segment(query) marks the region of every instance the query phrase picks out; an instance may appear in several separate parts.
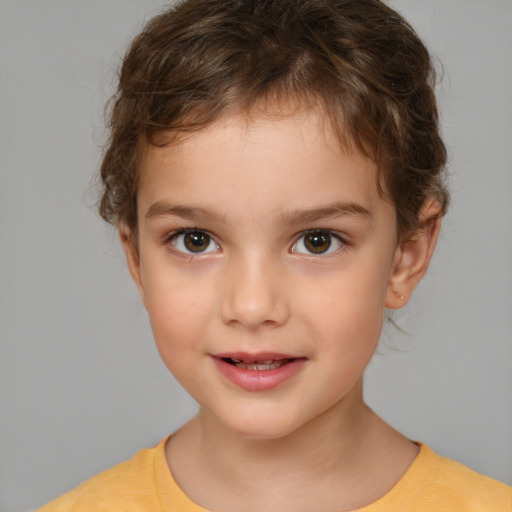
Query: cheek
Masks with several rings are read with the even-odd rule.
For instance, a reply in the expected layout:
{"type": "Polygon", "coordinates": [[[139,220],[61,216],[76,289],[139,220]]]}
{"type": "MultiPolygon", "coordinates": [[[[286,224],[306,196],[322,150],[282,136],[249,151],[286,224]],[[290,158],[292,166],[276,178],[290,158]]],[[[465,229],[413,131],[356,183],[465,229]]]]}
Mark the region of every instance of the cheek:
{"type": "Polygon", "coordinates": [[[204,286],[193,286],[193,282],[181,279],[176,275],[165,278],[161,274],[157,276],[148,276],[145,287],[146,305],[154,337],[159,351],[165,363],[169,366],[176,357],[180,357],[182,362],[186,364],[187,353],[193,354],[205,338],[204,333],[208,328],[212,312],[212,306],[211,295],[204,286]]]}
{"type": "Polygon", "coordinates": [[[323,286],[312,286],[310,291],[307,295],[307,300],[302,303],[303,318],[307,318],[308,328],[326,355],[337,358],[341,361],[348,361],[354,358],[359,359],[369,359],[375,349],[381,334],[384,318],[387,283],[384,274],[365,266],[365,272],[360,272],[355,269],[342,272],[326,281],[323,286]]]}

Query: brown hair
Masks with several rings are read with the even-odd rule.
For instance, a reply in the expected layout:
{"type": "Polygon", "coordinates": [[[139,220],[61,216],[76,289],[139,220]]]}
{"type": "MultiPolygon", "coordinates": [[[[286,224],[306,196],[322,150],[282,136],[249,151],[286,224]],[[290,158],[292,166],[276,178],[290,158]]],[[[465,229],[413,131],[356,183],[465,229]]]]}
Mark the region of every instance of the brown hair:
{"type": "Polygon", "coordinates": [[[448,193],[442,180],[447,151],[439,135],[437,107],[434,94],[435,74],[428,51],[409,24],[397,13],[378,0],[185,0],[152,19],[133,41],[125,56],[119,76],[119,85],[110,114],[110,138],[101,168],[103,191],[99,211],[104,219],[116,225],[124,222],[134,234],[137,229],[136,199],[139,161],[145,144],[158,144],[157,135],[164,133],[176,134],[202,129],[229,111],[248,111],[257,104],[290,102],[323,108],[344,145],[356,147],[377,162],[379,179],[396,208],[399,236],[403,239],[419,229],[419,212],[426,199],[432,197],[439,200],[442,215],[448,204],[448,193]]]}

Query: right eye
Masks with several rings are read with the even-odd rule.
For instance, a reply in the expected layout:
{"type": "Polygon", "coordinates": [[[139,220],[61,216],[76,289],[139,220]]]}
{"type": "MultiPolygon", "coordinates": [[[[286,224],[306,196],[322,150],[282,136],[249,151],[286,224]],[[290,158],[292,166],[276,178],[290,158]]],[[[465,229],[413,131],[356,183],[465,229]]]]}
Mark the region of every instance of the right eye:
{"type": "Polygon", "coordinates": [[[191,230],[183,230],[176,233],[170,237],[170,242],[173,247],[180,252],[188,254],[201,254],[214,252],[220,249],[218,245],[207,232],[193,229],[191,230]]]}

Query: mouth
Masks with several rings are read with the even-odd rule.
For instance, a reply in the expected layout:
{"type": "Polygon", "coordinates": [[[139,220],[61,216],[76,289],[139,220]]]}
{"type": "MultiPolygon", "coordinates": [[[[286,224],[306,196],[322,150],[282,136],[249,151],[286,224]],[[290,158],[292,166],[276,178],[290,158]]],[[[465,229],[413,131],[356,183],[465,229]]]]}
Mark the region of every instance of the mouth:
{"type": "Polygon", "coordinates": [[[248,362],[240,359],[227,357],[229,358],[220,358],[225,362],[234,366],[238,368],[246,370],[259,371],[266,371],[275,369],[283,366],[292,362],[294,358],[272,359],[252,361],[248,362]]]}
{"type": "Polygon", "coordinates": [[[295,357],[288,354],[266,353],[255,354],[241,353],[226,353],[222,354],[217,354],[213,356],[222,375],[233,384],[246,390],[251,391],[267,391],[280,386],[292,378],[302,370],[307,359],[304,357],[295,357]]]}

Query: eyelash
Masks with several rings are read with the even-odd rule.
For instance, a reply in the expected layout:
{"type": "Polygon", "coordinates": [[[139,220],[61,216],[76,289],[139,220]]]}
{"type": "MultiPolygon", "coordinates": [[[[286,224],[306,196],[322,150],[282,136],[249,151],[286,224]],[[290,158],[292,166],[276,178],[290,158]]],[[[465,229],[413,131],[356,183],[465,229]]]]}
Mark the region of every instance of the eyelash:
{"type": "Polygon", "coordinates": [[[167,235],[164,239],[164,245],[168,245],[169,243],[173,246],[173,250],[180,254],[188,255],[192,256],[197,255],[207,254],[214,251],[190,251],[182,250],[176,247],[175,243],[179,236],[183,235],[192,234],[197,234],[204,235],[208,238],[208,242],[207,249],[211,243],[215,244],[217,249],[220,249],[219,244],[215,240],[215,238],[206,231],[198,228],[182,228],[167,235]]]}
{"type": "MultiPolygon", "coordinates": [[[[304,231],[296,238],[291,248],[291,253],[303,254],[311,256],[325,256],[337,251],[344,246],[348,245],[345,239],[337,233],[327,229],[318,228],[304,231]],[[328,245],[325,251],[316,253],[305,246],[305,238],[309,235],[328,236],[328,245]],[[296,250],[297,245],[301,243],[306,250],[302,251],[296,250]],[[340,245],[330,251],[334,239],[340,245]]],[[[182,228],[167,235],[163,241],[164,245],[171,244],[173,250],[180,254],[198,256],[211,253],[221,248],[213,236],[205,230],[198,228],[182,228]],[[208,240],[208,245],[205,247],[208,249],[212,243],[216,245],[216,250],[194,251],[193,250],[187,251],[176,247],[176,240],[182,235],[188,234],[197,234],[204,235],[208,240]]]]}
{"type": "Polygon", "coordinates": [[[337,251],[343,247],[348,245],[346,241],[342,236],[337,233],[327,229],[317,228],[319,229],[312,229],[302,232],[296,240],[292,247],[291,252],[308,255],[309,256],[317,256],[321,257],[329,255],[332,253],[337,251]],[[329,236],[329,243],[325,251],[316,253],[312,251],[302,252],[293,249],[302,241],[302,245],[305,246],[305,240],[308,235],[312,235],[329,236]],[[333,239],[340,245],[332,250],[330,250],[332,245],[333,239]]]}

